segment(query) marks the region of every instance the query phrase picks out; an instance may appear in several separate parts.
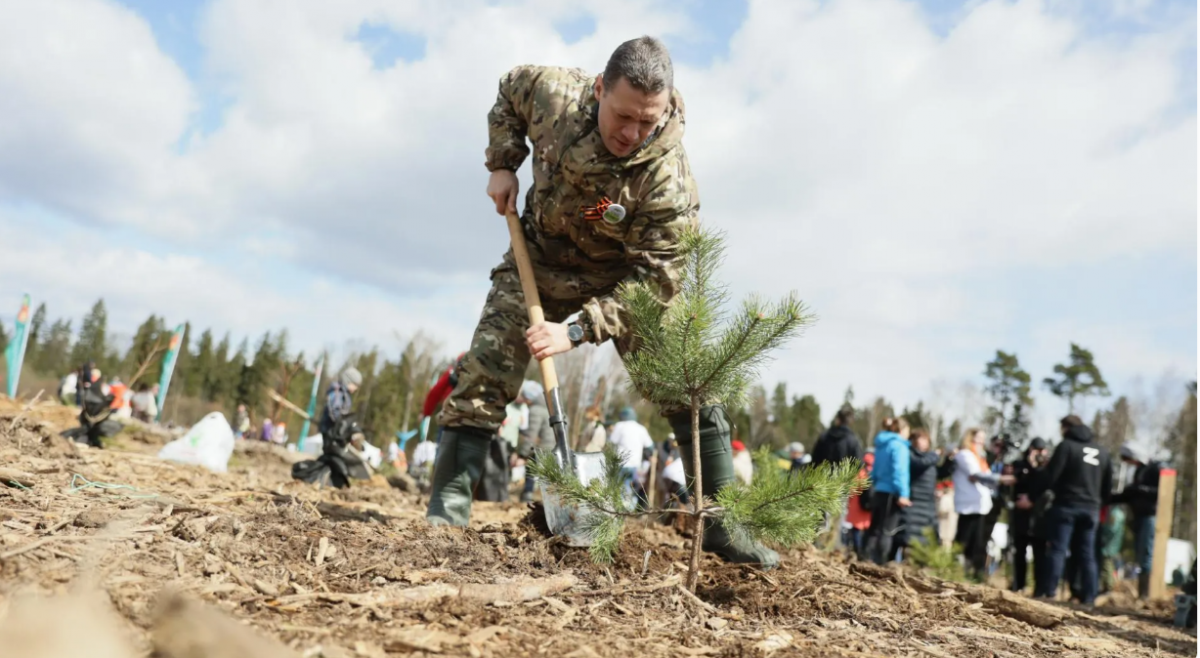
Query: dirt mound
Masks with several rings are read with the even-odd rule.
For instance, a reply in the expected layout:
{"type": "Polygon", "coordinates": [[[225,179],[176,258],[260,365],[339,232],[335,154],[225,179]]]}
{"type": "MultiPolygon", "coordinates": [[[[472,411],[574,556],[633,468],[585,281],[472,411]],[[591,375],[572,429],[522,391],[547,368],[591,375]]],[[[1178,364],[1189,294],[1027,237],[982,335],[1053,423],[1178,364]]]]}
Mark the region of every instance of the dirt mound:
{"type": "MultiPolygon", "coordinates": [[[[140,655],[171,645],[188,626],[161,619],[163,589],[186,593],[304,656],[463,655],[637,656],[885,655],[950,656],[1195,655],[1195,637],[1168,627],[1169,611],[1151,608],[1135,612],[1083,611],[1027,601],[1014,595],[861,564],[812,549],[789,552],[781,569],[764,574],[705,556],[698,597],[679,587],[687,558],[685,539],[668,527],[650,523],[632,525],[613,565],[600,566],[547,533],[539,508],[517,503],[476,503],[470,529],[432,528],[423,522],[424,499],[392,488],[364,483],[344,491],[321,490],[289,479],[290,452],[243,445],[226,475],[164,462],[147,453],[88,449],[60,438],[37,407],[15,424],[12,406],[0,408],[0,461],[25,475],[21,486],[0,486],[0,611],[15,607],[17,593],[47,594],[89,583],[104,592],[140,655]]],[[[12,626],[0,628],[0,646],[8,646],[12,626]]]]}

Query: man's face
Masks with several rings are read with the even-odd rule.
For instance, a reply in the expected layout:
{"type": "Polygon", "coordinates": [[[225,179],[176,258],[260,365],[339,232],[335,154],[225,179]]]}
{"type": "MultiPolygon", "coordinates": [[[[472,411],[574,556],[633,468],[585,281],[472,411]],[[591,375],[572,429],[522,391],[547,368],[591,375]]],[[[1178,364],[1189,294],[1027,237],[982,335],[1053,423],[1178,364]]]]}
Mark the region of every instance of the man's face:
{"type": "Polygon", "coordinates": [[[604,145],[610,153],[618,157],[628,156],[649,137],[667,109],[670,98],[670,91],[666,90],[653,95],[643,93],[632,86],[622,77],[609,89],[604,88],[602,76],[598,76],[594,86],[595,97],[599,103],[598,126],[604,145]]]}
{"type": "Polygon", "coordinates": [[[927,452],[930,448],[930,439],[923,435],[919,435],[916,439],[915,445],[917,450],[920,452],[927,452]]]}

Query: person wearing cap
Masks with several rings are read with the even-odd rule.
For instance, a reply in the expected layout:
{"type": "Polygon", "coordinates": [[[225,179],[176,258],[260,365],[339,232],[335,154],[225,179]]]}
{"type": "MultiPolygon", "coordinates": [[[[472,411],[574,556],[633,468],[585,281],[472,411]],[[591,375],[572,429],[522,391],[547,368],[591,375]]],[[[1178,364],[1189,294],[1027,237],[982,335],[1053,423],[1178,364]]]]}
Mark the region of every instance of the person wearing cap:
{"type": "Polygon", "coordinates": [[[1035,437],[1028,445],[1022,458],[1013,465],[1015,481],[1013,485],[1014,506],[1010,514],[1010,527],[1013,540],[1013,575],[1011,592],[1023,592],[1026,587],[1028,566],[1027,553],[1032,550],[1034,582],[1035,591],[1040,591],[1039,584],[1044,582],[1046,577],[1044,572],[1046,565],[1045,538],[1040,536],[1034,518],[1035,505],[1046,490],[1045,469],[1049,454],[1046,442],[1041,437],[1035,437]]]}
{"type": "Polygon", "coordinates": [[[789,473],[795,473],[805,466],[812,462],[812,457],[807,454],[803,443],[799,442],[791,442],[788,447],[790,462],[789,473]]]}
{"type": "Polygon", "coordinates": [[[730,443],[733,450],[733,465],[735,474],[739,481],[749,485],[753,478],[754,465],[753,460],[749,452],[741,440],[734,440],[730,443]]]}
{"type": "Polygon", "coordinates": [[[347,367],[335,381],[331,383],[327,391],[326,402],[318,426],[318,431],[324,436],[334,428],[335,424],[351,412],[352,408],[352,396],[362,384],[362,375],[355,367],[347,367]]]}
{"type": "Polygon", "coordinates": [[[654,447],[654,443],[646,428],[638,422],[636,411],[631,407],[627,406],[620,411],[618,422],[614,424],[608,438],[609,442],[615,445],[618,452],[622,458],[622,476],[627,495],[632,497],[634,493],[633,486],[635,477],[642,462],[645,449],[654,447]]]}
{"type": "Polygon", "coordinates": [[[1135,468],[1133,478],[1125,488],[1110,499],[1113,504],[1127,504],[1131,513],[1135,544],[1135,559],[1140,570],[1138,580],[1139,598],[1148,598],[1150,590],[1150,577],[1152,562],[1160,473],[1163,466],[1160,462],[1149,460],[1133,445],[1125,444],[1120,450],[1120,459],[1135,468]]]}
{"type": "MultiPolygon", "coordinates": [[[[555,438],[550,422],[549,411],[545,400],[544,389],[538,382],[526,380],[520,389],[517,400],[527,405],[529,414],[527,427],[520,432],[520,439],[517,451],[518,457],[525,460],[532,460],[538,452],[549,453],[555,448],[555,438]]],[[[520,498],[520,502],[532,502],[535,480],[532,475],[526,474],[524,488],[520,498]]]]}

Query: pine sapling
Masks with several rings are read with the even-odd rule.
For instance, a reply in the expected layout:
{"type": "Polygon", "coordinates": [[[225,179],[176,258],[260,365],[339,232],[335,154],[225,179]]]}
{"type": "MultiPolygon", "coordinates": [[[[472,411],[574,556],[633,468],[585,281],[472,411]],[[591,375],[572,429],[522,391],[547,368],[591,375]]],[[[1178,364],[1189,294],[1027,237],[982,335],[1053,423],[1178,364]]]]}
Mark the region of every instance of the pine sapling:
{"type": "Polygon", "coordinates": [[[655,289],[646,282],[625,283],[618,289],[618,298],[626,310],[635,345],[623,358],[634,391],[667,411],[690,410],[693,471],[689,481],[693,504],[691,510],[659,509],[636,511],[625,501],[620,474],[620,457],[612,447],[606,448],[606,473],[584,487],[569,467],[564,468],[549,454],[539,455],[529,469],[567,503],[590,510],[581,521],[590,535],[593,560],[611,561],[627,518],[647,514],[680,513],[692,516],[693,532],[687,587],[695,591],[706,518],[720,518],[727,532],[738,541],[766,541],[788,547],[813,540],[826,515],[838,515],[846,498],[862,489],[865,482],[857,478],[861,465],[853,460],[807,468],[793,475],[779,469],[765,448],[756,455],[757,467],[751,484],[734,483],[715,493],[702,490],[699,417],[702,407],[719,404],[729,407],[741,404],[747,387],[773,350],[797,335],[814,320],[794,293],[773,304],[753,295],[731,314],[723,310],[727,292],[713,277],[723,255],[723,236],[708,229],[686,230],[680,237],[681,276],[678,293],[670,304],[664,304],[655,289]]]}

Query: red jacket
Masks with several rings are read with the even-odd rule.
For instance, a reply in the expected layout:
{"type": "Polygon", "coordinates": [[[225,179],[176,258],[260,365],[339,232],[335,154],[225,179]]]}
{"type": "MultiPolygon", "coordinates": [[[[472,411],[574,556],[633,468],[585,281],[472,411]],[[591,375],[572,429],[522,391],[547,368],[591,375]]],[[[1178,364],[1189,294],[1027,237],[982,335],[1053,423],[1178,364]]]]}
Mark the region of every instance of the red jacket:
{"type": "MultiPolygon", "coordinates": [[[[849,498],[847,502],[847,521],[855,528],[859,530],[864,530],[870,528],[871,516],[871,512],[863,509],[861,505],[860,495],[856,495],[849,498]]],[[[867,479],[873,470],[874,455],[868,452],[864,457],[865,467],[859,471],[858,479],[867,479]]]]}
{"type": "Polygon", "coordinates": [[[451,365],[447,370],[443,372],[435,384],[429,391],[426,396],[423,404],[422,415],[426,417],[431,416],[442,406],[452,391],[453,387],[450,382],[450,377],[455,367],[451,365]]]}

